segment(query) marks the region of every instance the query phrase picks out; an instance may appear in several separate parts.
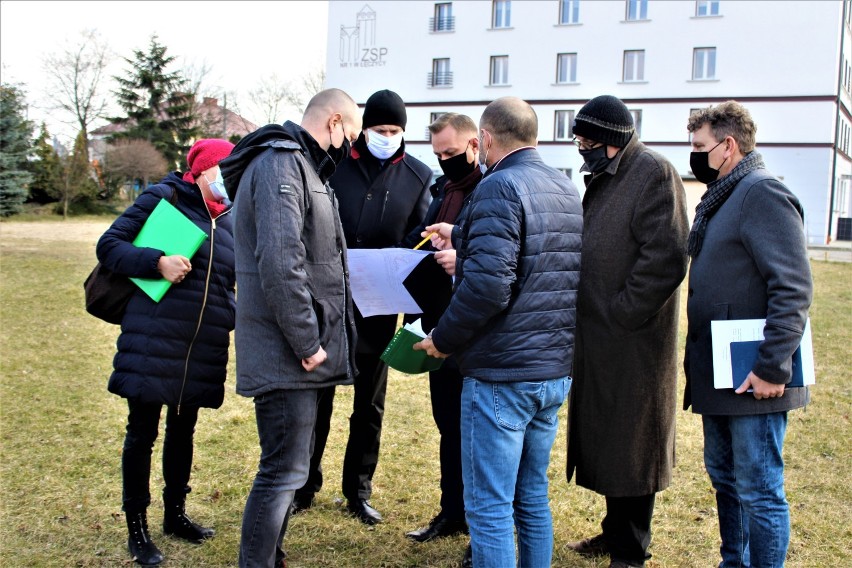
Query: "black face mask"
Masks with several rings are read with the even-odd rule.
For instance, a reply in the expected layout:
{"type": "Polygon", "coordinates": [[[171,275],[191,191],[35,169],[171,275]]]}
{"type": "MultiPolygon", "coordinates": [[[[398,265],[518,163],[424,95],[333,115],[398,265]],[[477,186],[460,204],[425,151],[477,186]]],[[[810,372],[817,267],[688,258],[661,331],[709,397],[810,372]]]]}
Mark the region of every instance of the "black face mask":
{"type": "Polygon", "coordinates": [[[344,138],[343,142],[340,147],[329,146],[327,152],[336,165],[339,165],[344,160],[350,156],[351,150],[351,146],[348,139],[344,138]]]}
{"type": "MultiPolygon", "coordinates": [[[[702,152],[691,152],[690,157],[690,167],[696,179],[700,182],[706,184],[711,183],[717,179],[721,169],[714,169],[709,164],[709,154],[725,140],[723,140],[708,151],[702,152]]],[[[726,157],[720,166],[726,162],[726,157]]]]}
{"type": "Polygon", "coordinates": [[[458,182],[463,179],[475,169],[477,165],[475,162],[469,163],[467,160],[467,146],[462,153],[444,160],[439,160],[439,166],[447,177],[454,182],[458,182]]]}
{"type": "Polygon", "coordinates": [[[607,145],[601,145],[603,146],[587,150],[581,149],[578,151],[591,172],[596,173],[600,172],[606,169],[611,161],[607,154],[607,145]]]}

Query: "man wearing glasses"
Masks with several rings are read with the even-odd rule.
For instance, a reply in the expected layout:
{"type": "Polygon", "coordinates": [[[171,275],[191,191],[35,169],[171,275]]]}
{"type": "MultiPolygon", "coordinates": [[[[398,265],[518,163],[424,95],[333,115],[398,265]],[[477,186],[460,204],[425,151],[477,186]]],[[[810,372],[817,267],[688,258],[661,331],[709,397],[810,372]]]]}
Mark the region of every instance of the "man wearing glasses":
{"type": "Polygon", "coordinates": [[[603,95],[589,101],[577,114],[573,130],[584,165],[586,190],[583,200],[584,221],[581,275],[578,294],[576,347],[574,354],[574,385],[569,413],[568,480],[576,473],[576,483],[605,496],[607,509],[600,535],[569,544],[574,551],[587,556],[610,554],[612,567],[643,566],[647,557],[655,495],[670,484],[674,459],[677,364],[678,288],[686,273],[688,225],[683,184],[676,170],[665,158],[645,147],[638,139],[630,112],[619,98],[603,95]]]}

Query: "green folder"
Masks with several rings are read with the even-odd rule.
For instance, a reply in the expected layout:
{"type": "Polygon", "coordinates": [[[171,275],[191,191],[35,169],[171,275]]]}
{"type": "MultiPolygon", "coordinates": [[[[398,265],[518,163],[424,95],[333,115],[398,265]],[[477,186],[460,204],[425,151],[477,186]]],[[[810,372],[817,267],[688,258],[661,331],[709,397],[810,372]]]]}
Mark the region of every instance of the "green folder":
{"type": "Polygon", "coordinates": [[[406,327],[401,327],[396,333],[380,357],[382,361],[386,362],[390,367],[407,374],[418,374],[439,369],[445,360],[429,356],[425,351],[415,351],[412,346],[425,338],[425,336],[419,335],[406,327]]]}
{"type": "MultiPolygon", "coordinates": [[[[163,251],[165,255],[181,255],[191,259],[207,237],[206,233],[192,222],[166,199],[162,199],[149,216],[133,243],[136,247],[146,247],[163,251]]],[[[172,284],[164,278],[152,279],[130,277],[130,279],[155,302],[159,302],[172,284]]]]}

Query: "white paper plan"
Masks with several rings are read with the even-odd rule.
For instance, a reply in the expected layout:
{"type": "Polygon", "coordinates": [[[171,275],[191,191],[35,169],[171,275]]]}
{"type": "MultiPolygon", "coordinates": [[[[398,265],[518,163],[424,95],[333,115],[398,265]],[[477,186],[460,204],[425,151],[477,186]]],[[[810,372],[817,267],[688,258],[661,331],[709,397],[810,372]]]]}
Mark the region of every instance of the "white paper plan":
{"type": "Polygon", "coordinates": [[[421,309],[403,285],[404,280],[424,257],[432,252],[400,248],[385,248],[383,249],[347,249],[349,276],[353,300],[364,317],[404,313],[413,314],[422,313],[421,309]]]}

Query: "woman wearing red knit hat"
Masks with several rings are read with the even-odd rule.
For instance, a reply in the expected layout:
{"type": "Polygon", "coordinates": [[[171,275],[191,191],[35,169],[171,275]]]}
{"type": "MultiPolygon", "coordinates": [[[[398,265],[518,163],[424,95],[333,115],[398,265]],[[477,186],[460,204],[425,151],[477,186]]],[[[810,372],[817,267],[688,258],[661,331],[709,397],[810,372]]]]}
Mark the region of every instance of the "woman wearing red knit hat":
{"type": "Polygon", "coordinates": [[[217,163],[229,155],[234,145],[221,139],[203,139],[192,145],[187,158],[189,169],[186,173],[173,172],[157,184],[147,188],[101,237],[97,246],[98,260],[111,271],[134,278],[164,278],[173,284],[157,304],[139,289],[135,291],[124,313],[108,390],[127,399],[129,411],[122,456],[123,504],[129,533],[128,548],[134,560],[143,565],[157,565],[165,559],[151,539],[147,524],[147,506],[152,502],[149,488],[152,448],[158,433],[162,406],[167,406],[163,447],[163,533],[200,544],[215,532],[192,521],[184,510],[193,458],[193,435],[200,407],[217,408],[223,403],[230,334],[234,326],[235,298],[234,247],[230,206],[217,163]],[[166,254],[162,251],[132,244],[151,212],[165,198],[209,236],[192,258],[166,254]]]}

